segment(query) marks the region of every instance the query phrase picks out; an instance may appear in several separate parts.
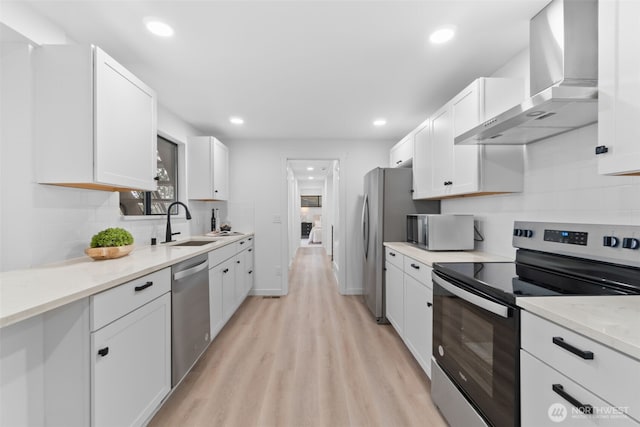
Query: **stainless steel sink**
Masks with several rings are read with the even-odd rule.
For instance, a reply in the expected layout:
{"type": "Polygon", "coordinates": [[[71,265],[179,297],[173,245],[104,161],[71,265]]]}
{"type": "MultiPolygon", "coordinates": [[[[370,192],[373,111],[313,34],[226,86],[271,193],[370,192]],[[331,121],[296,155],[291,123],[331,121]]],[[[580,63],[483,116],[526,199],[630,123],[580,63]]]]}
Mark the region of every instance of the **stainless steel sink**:
{"type": "Polygon", "coordinates": [[[172,246],[200,246],[215,242],[218,240],[187,240],[185,241],[176,243],[171,245],[172,246]]]}

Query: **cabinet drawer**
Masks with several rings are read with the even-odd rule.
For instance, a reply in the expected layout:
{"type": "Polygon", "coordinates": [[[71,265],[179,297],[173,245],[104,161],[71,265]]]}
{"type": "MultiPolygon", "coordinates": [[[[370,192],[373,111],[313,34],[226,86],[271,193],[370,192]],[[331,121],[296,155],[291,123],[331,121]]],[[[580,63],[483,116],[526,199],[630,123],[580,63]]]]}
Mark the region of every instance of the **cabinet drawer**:
{"type": "Polygon", "coordinates": [[[246,238],[236,242],[236,253],[238,253],[248,248],[253,247],[253,239],[251,238],[246,238]]]}
{"type": "Polygon", "coordinates": [[[396,250],[385,247],[385,260],[403,270],[404,256],[397,251],[396,250]]]}
{"type": "Polygon", "coordinates": [[[432,268],[425,264],[408,257],[404,257],[404,272],[408,274],[420,282],[432,288],[431,281],[431,274],[432,268]]]}
{"type": "Polygon", "coordinates": [[[119,318],[171,290],[171,271],[169,267],[134,280],[90,297],[90,310],[91,330],[94,331],[119,318]]]}
{"type": "Polygon", "coordinates": [[[209,267],[210,269],[232,257],[237,253],[237,243],[232,243],[219,248],[209,252],[208,254],[209,260],[209,267]]]}
{"type": "Polygon", "coordinates": [[[637,384],[640,384],[640,361],[634,359],[572,331],[524,311],[521,317],[521,338],[522,348],[578,383],[583,387],[592,391],[603,399],[616,405],[628,407],[629,415],[636,419],[640,419],[640,399],[637,394],[637,384]],[[575,351],[589,352],[593,355],[585,354],[586,359],[559,345],[575,349],[575,351]]]}
{"type": "Polygon", "coordinates": [[[521,351],[521,413],[522,427],[535,427],[547,425],[578,426],[592,426],[639,427],[640,425],[621,412],[632,408],[621,408],[614,401],[612,405],[600,399],[592,393],[531,355],[525,351],[521,351]],[[578,405],[591,405],[593,409],[593,415],[588,416],[579,412],[576,407],[568,399],[576,399],[578,405]],[[566,393],[566,398],[557,393],[566,393]]]}

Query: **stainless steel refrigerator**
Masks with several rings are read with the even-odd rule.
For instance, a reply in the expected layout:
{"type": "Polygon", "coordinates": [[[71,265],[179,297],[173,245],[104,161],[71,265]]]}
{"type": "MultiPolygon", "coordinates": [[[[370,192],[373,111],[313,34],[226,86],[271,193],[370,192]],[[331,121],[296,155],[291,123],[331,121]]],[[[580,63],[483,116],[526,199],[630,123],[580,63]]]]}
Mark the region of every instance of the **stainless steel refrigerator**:
{"type": "Polygon", "coordinates": [[[375,168],[365,175],[364,182],[364,194],[362,214],[362,232],[364,257],[363,286],[364,300],[378,323],[387,323],[385,305],[384,249],[383,242],[406,241],[406,215],[416,213],[440,213],[440,201],[416,201],[412,199],[412,170],[408,168],[375,168]]]}

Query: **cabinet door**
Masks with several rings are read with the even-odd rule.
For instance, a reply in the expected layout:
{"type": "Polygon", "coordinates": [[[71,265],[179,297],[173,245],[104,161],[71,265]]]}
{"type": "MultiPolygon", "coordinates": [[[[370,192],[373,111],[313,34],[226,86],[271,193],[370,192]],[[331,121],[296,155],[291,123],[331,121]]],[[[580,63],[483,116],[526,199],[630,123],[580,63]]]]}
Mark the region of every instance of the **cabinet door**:
{"type": "Polygon", "coordinates": [[[235,269],[236,261],[235,257],[226,261],[217,267],[215,268],[220,268],[220,276],[222,280],[222,296],[223,318],[225,323],[234,314],[236,307],[236,292],[235,288],[236,280],[235,281],[236,271],[235,269]]]}
{"type": "Polygon", "coordinates": [[[404,165],[413,160],[414,154],[413,146],[414,140],[414,134],[412,133],[406,137],[398,143],[391,148],[390,153],[390,167],[400,167],[404,165]]]}
{"type": "Polygon", "coordinates": [[[217,200],[228,200],[228,189],[229,173],[228,164],[229,160],[228,153],[228,148],[214,137],[213,142],[213,198],[217,200]]]}
{"type": "MultiPolygon", "coordinates": [[[[483,118],[483,112],[480,104],[481,90],[485,79],[477,79],[457,95],[452,101],[453,131],[453,135],[457,136],[473,128],[479,124],[483,118]]],[[[453,167],[451,193],[456,194],[460,194],[474,192],[478,190],[478,146],[472,145],[473,146],[452,145],[453,149],[453,167]]]]}
{"type": "Polygon", "coordinates": [[[210,325],[210,329],[211,341],[215,338],[224,325],[223,308],[223,276],[222,269],[219,265],[209,270],[209,289],[210,325]]]}
{"type": "Polygon", "coordinates": [[[141,426],[153,412],[170,390],[171,384],[171,349],[170,342],[171,320],[171,296],[167,293],[114,322],[91,334],[92,357],[91,362],[92,404],[91,413],[93,426],[141,426]]]}
{"type": "Polygon", "coordinates": [[[394,265],[386,261],[385,283],[386,291],[385,299],[386,309],[386,317],[394,327],[400,336],[403,336],[404,311],[403,271],[394,265]]]}
{"type": "Polygon", "coordinates": [[[431,120],[424,121],[416,132],[414,138],[413,182],[413,199],[421,199],[427,197],[432,194],[433,180],[431,127],[431,120]]]}
{"type": "Polygon", "coordinates": [[[568,377],[563,375],[548,365],[542,362],[525,351],[520,350],[521,366],[521,413],[522,427],[532,427],[558,425],[573,427],[592,426],[609,427],[636,427],[640,425],[624,413],[629,408],[618,402],[608,403],[597,396],[598,390],[587,390],[568,377]],[[591,405],[594,409],[594,416],[585,416],[567,398],[576,400],[579,405],[591,405]],[[603,411],[601,415],[597,411],[603,411]]]}
{"type": "Polygon", "coordinates": [[[236,308],[240,305],[244,299],[245,295],[246,283],[246,260],[245,256],[246,250],[237,254],[235,258],[235,300],[234,300],[236,308]]]}
{"type": "Polygon", "coordinates": [[[454,166],[453,167],[453,183],[451,186],[451,194],[463,194],[477,192],[479,189],[479,163],[480,159],[479,152],[483,147],[475,145],[466,146],[457,145],[453,147],[454,166]]]}
{"type": "Polygon", "coordinates": [[[213,176],[211,166],[213,159],[212,137],[190,137],[187,142],[187,147],[186,147],[188,163],[187,171],[189,198],[205,200],[213,198],[213,176]]]}
{"type": "Polygon", "coordinates": [[[156,93],[100,49],[95,47],[95,100],[94,118],[95,126],[94,158],[96,182],[129,188],[152,191],[156,190],[157,132],[156,113],[156,93]]]}
{"type": "Polygon", "coordinates": [[[432,130],[431,139],[432,151],[431,162],[433,174],[432,188],[430,192],[433,196],[447,195],[451,192],[452,184],[455,184],[453,173],[453,128],[451,103],[449,103],[435,113],[432,119],[432,130]]]}
{"type": "Polygon", "coordinates": [[[254,266],[254,252],[253,246],[245,251],[245,264],[246,268],[245,279],[245,296],[250,292],[253,287],[253,282],[254,272],[253,274],[254,266]]]}
{"type": "Polygon", "coordinates": [[[599,6],[599,34],[598,119],[598,145],[605,145],[609,152],[598,155],[598,170],[600,174],[640,174],[640,129],[637,125],[637,121],[640,116],[640,54],[640,30],[638,19],[640,15],[640,1],[600,1],[599,6]]]}
{"type": "Polygon", "coordinates": [[[189,198],[199,200],[228,200],[228,151],[227,147],[214,137],[190,137],[187,142],[188,166],[189,198]]]}
{"type": "Polygon", "coordinates": [[[481,79],[477,79],[462,91],[452,100],[454,136],[457,136],[473,128],[479,124],[481,120],[480,101],[480,87],[481,79]]]}
{"type": "Polygon", "coordinates": [[[431,363],[432,331],[432,288],[420,282],[409,275],[404,275],[405,299],[405,314],[404,337],[405,343],[427,375],[431,378],[431,363]]]}

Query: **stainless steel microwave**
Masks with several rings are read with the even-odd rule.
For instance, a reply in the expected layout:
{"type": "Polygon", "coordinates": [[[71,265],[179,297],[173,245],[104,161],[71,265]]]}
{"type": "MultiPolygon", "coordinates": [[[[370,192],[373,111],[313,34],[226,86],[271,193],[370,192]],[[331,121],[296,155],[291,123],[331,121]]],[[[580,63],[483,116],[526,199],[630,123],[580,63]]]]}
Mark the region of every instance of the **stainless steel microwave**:
{"type": "Polygon", "coordinates": [[[474,219],[473,215],[440,214],[412,214],[407,216],[406,222],[407,242],[412,243],[424,249],[437,251],[452,250],[474,250],[474,219]]]}

